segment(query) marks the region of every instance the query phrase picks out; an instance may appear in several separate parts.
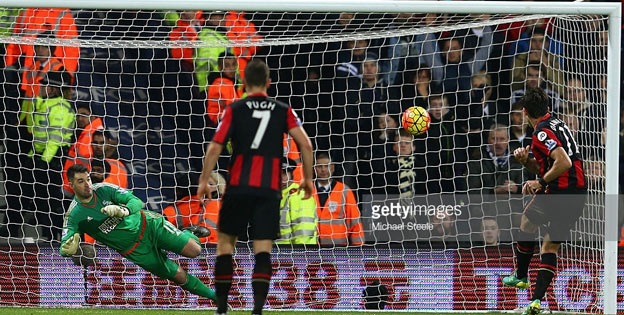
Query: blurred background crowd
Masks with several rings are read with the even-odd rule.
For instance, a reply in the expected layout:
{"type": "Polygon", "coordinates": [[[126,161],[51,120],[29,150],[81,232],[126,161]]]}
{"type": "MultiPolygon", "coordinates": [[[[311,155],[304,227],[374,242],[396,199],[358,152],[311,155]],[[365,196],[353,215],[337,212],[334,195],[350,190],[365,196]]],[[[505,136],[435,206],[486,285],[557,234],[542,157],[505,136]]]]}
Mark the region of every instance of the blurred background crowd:
{"type": "MultiPolygon", "coordinates": [[[[151,210],[160,212],[179,227],[198,224],[215,231],[220,197],[225,191],[227,154],[223,156],[212,178],[214,199],[204,207],[194,195],[205,149],[227,105],[245,96],[243,82],[245,65],[253,58],[261,58],[270,66],[272,83],[268,94],[291,105],[298,114],[316,149],[315,169],[317,194],[310,200],[302,200],[296,189],[301,175],[301,161],[294,141],[284,140],[282,220],[282,243],[338,246],[374,243],[365,219],[371,216],[365,201],[370,194],[403,200],[425,195],[450,194],[467,209],[459,215],[437,215],[409,219],[433,227],[404,242],[456,243],[460,236],[482,244],[494,245],[511,240],[522,211],[521,184],[532,176],[513,157],[513,149],[530,145],[532,132],[516,102],[528,87],[540,87],[548,92],[552,114],[565,121],[581,146],[591,194],[604,194],[605,168],[604,164],[608,25],[604,17],[586,16],[573,20],[544,18],[513,22],[493,22],[500,17],[485,15],[405,14],[314,14],[290,13],[111,11],[28,8],[3,10],[0,19],[0,35],[26,37],[53,44],[56,39],[107,40],[181,41],[185,46],[140,48],[104,48],[55,46],[51,44],[4,44],[0,52],[2,69],[0,96],[3,149],[4,214],[0,236],[20,239],[59,240],[65,210],[73,194],[62,171],[77,162],[90,166],[93,183],[110,183],[131,189],[151,210]],[[428,111],[433,122],[425,135],[413,137],[400,129],[400,114],[410,106],[421,106],[428,111]],[[314,43],[262,45],[263,39],[300,34],[337,35],[337,39],[314,43]],[[395,35],[366,39],[350,35],[378,28],[395,35]],[[472,23],[464,28],[432,28],[460,23],[472,23]]],[[[202,241],[216,243],[216,232],[202,241]]]]}

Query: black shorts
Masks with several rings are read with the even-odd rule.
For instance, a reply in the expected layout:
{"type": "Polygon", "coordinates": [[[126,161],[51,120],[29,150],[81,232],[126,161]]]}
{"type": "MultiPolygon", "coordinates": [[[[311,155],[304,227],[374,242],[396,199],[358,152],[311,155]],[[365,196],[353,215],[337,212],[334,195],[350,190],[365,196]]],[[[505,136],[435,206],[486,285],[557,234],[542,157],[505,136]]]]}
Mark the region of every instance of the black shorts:
{"type": "Polygon", "coordinates": [[[251,195],[231,194],[226,193],[223,198],[222,205],[219,213],[218,226],[218,231],[235,236],[244,236],[249,226],[249,238],[253,240],[264,240],[269,239],[274,240],[279,238],[280,230],[280,199],[269,197],[263,197],[251,195]]]}
{"type": "Polygon", "coordinates": [[[539,194],[535,195],[525,208],[524,215],[528,218],[530,222],[541,227],[544,234],[549,234],[551,241],[557,243],[561,243],[570,240],[571,235],[570,233],[575,224],[583,213],[587,197],[587,190],[569,190],[560,192],[545,194],[539,194]]]}

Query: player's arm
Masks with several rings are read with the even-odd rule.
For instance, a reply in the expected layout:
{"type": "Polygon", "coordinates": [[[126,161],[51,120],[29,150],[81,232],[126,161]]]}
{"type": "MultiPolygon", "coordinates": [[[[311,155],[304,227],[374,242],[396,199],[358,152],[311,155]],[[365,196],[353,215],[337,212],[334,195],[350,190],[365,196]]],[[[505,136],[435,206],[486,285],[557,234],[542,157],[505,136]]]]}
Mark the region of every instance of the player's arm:
{"type": "Polygon", "coordinates": [[[313,150],[311,142],[307,134],[303,128],[299,125],[296,126],[288,130],[289,135],[293,138],[299,149],[301,154],[303,166],[303,177],[302,182],[300,186],[305,192],[303,199],[307,199],[311,197],[313,189],[313,184],[312,180],[313,176],[313,150]]]}
{"type": "Polygon", "coordinates": [[[531,172],[535,174],[539,173],[540,168],[539,164],[535,158],[530,158],[529,156],[529,152],[530,148],[531,147],[527,146],[523,148],[521,147],[513,151],[515,159],[519,162],[524,166],[531,172]]]}
{"type": "Polygon", "coordinates": [[[206,151],[204,162],[198,185],[197,195],[199,199],[203,201],[207,198],[210,199],[208,180],[213,170],[216,165],[217,161],[223,150],[224,145],[226,144],[230,136],[231,131],[233,114],[231,105],[226,108],[226,109],[222,119],[213,138],[206,151]]]}
{"type": "Polygon", "coordinates": [[[549,170],[549,171],[544,174],[543,178],[546,183],[550,183],[556,179],[572,167],[572,162],[568,155],[562,147],[558,147],[552,151],[551,150],[550,157],[555,161],[549,170]]]}
{"type": "Polygon", "coordinates": [[[537,180],[527,181],[523,188],[523,193],[534,194],[538,190],[544,188],[545,184],[547,184],[555,180],[560,176],[566,171],[572,167],[572,162],[569,157],[565,151],[562,147],[558,147],[550,152],[550,156],[554,161],[549,171],[545,173],[543,177],[537,180]]]}
{"type": "Polygon", "coordinates": [[[73,221],[71,217],[71,211],[66,218],[64,223],[62,240],[61,241],[60,254],[65,257],[74,255],[77,251],[79,245],[80,239],[80,235],[78,231],[78,226],[73,221]]]}
{"type": "Polygon", "coordinates": [[[129,210],[129,214],[133,214],[138,212],[144,208],[144,204],[142,200],[135,196],[130,191],[120,187],[113,192],[113,201],[119,205],[123,205],[129,210]]]}
{"type": "Polygon", "coordinates": [[[144,203],[139,198],[135,196],[129,191],[123,188],[113,185],[99,187],[100,190],[105,190],[107,199],[115,203],[101,208],[101,212],[111,217],[124,217],[138,212],[144,207],[144,203]]]}

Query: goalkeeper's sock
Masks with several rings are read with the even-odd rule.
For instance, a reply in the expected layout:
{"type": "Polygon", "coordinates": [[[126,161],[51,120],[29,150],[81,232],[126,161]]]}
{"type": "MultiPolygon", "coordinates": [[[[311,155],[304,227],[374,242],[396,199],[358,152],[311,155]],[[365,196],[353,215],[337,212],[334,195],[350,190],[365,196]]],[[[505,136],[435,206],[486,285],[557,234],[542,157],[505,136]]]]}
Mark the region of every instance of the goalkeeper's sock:
{"type": "Polygon", "coordinates": [[[545,253],[541,255],[541,259],[536,283],[536,287],[533,293],[531,300],[542,300],[545,295],[546,291],[550,284],[556,272],[557,262],[557,255],[554,253],[545,253]]]}
{"type": "Polygon", "coordinates": [[[521,232],[519,236],[521,240],[517,242],[515,247],[516,255],[516,278],[521,279],[527,277],[529,265],[534,253],[534,249],[537,241],[527,241],[534,235],[530,234],[521,232]]]}
{"type": "Polygon", "coordinates": [[[207,287],[201,280],[194,276],[187,273],[187,280],[185,284],[181,285],[181,289],[182,288],[196,295],[208,298],[216,302],[217,298],[215,291],[207,287]]]}
{"type": "Polygon", "coordinates": [[[229,292],[232,284],[233,273],[232,254],[228,254],[226,255],[220,255],[216,257],[215,270],[215,284],[217,299],[217,313],[227,313],[227,304],[229,292]]]}
{"type": "Polygon", "coordinates": [[[255,255],[255,262],[254,271],[252,277],[252,285],[254,296],[254,305],[253,314],[261,314],[262,310],[264,306],[270,285],[270,281],[272,274],[272,270],[270,253],[266,252],[260,252],[255,255]]]}

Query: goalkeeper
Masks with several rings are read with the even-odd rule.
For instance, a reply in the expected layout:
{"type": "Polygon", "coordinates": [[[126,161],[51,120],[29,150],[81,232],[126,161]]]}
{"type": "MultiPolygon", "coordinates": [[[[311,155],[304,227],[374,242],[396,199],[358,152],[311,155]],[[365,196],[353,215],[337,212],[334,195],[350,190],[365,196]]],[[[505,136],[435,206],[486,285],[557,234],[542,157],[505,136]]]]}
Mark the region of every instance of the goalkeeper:
{"type": "Polygon", "coordinates": [[[87,167],[81,164],[75,164],[66,171],[70,186],[75,191],[75,197],[66,213],[60,252],[62,256],[73,256],[77,251],[80,240],[80,234],[87,233],[96,240],[112,248],[126,258],[158,277],[172,281],[191,293],[217,301],[215,292],[194,276],[189,274],[166,256],[168,250],[189,258],[199,257],[201,250],[198,238],[188,231],[182,232],[160,215],[143,209],[143,202],[128,191],[115,185],[103,183],[92,185],[87,167]]]}

